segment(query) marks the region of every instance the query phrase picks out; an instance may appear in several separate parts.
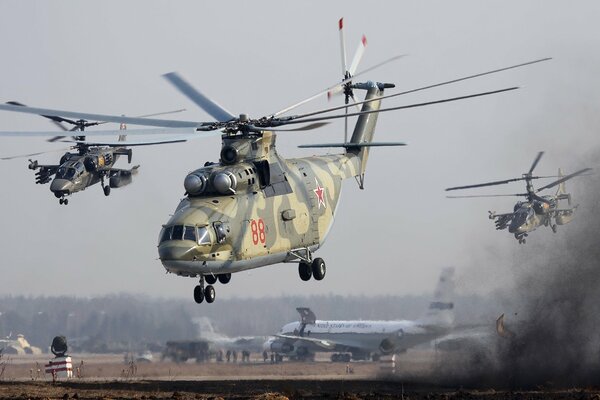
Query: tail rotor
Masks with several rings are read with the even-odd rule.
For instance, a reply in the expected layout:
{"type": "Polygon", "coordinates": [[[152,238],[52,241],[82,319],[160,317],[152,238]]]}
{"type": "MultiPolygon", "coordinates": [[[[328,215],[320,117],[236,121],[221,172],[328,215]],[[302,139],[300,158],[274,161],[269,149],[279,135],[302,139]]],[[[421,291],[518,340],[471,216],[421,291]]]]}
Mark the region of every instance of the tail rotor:
{"type": "MultiPolygon", "coordinates": [[[[366,49],[367,44],[367,40],[365,35],[362,36],[352,60],[350,66],[348,67],[347,63],[344,28],[343,18],[339,19],[338,24],[340,40],[341,58],[342,73],[343,77],[342,81],[343,83],[328,91],[327,94],[329,101],[335,95],[343,93],[345,104],[349,104],[351,98],[355,104],[356,100],[354,96],[352,78],[358,67],[366,49]]],[[[344,143],[348,143],[348,108],[345,108],[344,129],[344,143]]],[[[357,104],[356,108],[360,113],[360,108],[357,104]]]]}

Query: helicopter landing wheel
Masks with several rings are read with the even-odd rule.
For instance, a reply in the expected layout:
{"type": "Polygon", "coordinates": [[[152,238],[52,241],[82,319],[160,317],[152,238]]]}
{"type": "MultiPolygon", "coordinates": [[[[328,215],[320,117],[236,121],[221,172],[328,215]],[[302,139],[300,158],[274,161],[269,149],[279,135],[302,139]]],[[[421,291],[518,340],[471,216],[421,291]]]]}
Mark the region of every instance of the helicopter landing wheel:
{"type": "Polygon", "coordinates": [[[225,274],[221,274],[217,275],[217,277],[220,283],[223,284],[228,284],[231,279],[231,273],[227,273],[225,274]]]}
{"type": "Polygon", "coordinates": [[[310,279],[312,275],[312,271],[311,264],[310,264],[303,261],[299,263],[298,271],[301,279],[301,280],[306,281],[310,280],[310,279]]]}
{"type": "Polygon", "coordinates": [[[204,298],[206,299],[207,303],[213,303],[215,300],[216,296],[216,292],[213,286],[212,285],[208,285],[204,290],[204,298]]]}
{"type": "Polygon", "coordinates": [[[109,187],[108,185],[103,187],[103,191],[105,196],[109,196],[111,191],[110,185],[109,187]]]}
{"type": "Polygon", "coordinates": [[[204,300],[204,291],[201,285],[197,285],[194,289],[194,298],[195,302],[199,304],[203,302],[204,300]]]}
{"type": "Polygon", "coordinates": [[[213,275],[214,274],[210,274],[205,276],[205,279],[208,284],[211,285],[215,284],[217,281],[217,276],[213,275]]]}
{"type": "Polygon", "coordinates": [[[60,198],[59,200],[59,204],[64,205],[62,204],[67,205],[68,205],[68,199],[64,198],[60,198]]]}
{"type": "Polygon", "coordinates": [[[554,234],[555,233],[557,232],[557,225],[555,224],[553,225],[551,225],[551,228],[554,234]]]}
{"type": "Polygon", "coordinates": [[[324,260],[321,258],[315,258],[313,261],[311,266],[312,272],[314,279],[319,281],[321,280],[325,277],[326,271],[326,266],[324,260]]]}

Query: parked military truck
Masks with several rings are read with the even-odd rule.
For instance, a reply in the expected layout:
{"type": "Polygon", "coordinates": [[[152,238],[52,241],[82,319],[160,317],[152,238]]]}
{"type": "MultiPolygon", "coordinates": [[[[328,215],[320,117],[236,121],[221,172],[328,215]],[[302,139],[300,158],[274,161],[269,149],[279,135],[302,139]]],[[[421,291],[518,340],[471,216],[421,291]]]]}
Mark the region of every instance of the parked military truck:
{"type": "Polygon", "coordinates": [[[204,362],[209,360],[210,353],[209,348],[209,342],[205,340],[182,340],[178,341],[168,341],[162,355],[161,360],[169,359],[177,363],[184,363],[193,358],[198,363],[204,362]]]}

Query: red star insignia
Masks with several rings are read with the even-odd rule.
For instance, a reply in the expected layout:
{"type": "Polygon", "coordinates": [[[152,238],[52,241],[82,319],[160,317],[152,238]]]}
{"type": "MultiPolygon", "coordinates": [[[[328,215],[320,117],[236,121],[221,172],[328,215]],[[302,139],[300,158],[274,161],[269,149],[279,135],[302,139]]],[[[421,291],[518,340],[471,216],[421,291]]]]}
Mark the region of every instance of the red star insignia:
{"type": "Polygon", "coordinates": [[[326,208],[325,197],[325,189],[319,185],[319,184],[316,178],[315,179],[316,185],[316,189],[314,189],[315,194],[318,200],[318,206],[319,210],[321,206],[321,203],[325,209],[326,208]]]}

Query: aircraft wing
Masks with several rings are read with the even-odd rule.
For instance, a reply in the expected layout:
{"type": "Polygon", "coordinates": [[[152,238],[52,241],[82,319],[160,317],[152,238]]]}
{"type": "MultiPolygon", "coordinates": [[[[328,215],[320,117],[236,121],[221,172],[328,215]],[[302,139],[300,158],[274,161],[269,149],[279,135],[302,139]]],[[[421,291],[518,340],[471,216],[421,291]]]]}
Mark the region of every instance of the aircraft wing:
{"type": "Polygon", "coordinates": [[[506,213],[500,214],[492,213],[494,214],[490,214],[490,219],[499,218],[505,218],[510,216],[511,217],[515,214],[513,213],[506,213]]]}
{"type": "Polygon", "coordinates": [[[338,343],[328,340],[319,339],[300,336],[288,335],[276,335],[276,337],[289,340],[296,341],[302,341],[313,344],[324,349],[329,350],[333,350],[338,344],[338,343]]]}
{"type": "Polygon", "coordinates": [[[497,214],[494,212],[489,211],[489,219],[491,219],[495,220],[496,229],[499,230],[505,229],[511,222],[515,214],[513,213],[509,213],[497,214]]]}
{"type": "Polygon", "coordinates": [[[576,205],[570,208],[556,209],[552,210],[552,212],[557,213],[568,212],[572,212],[576,209],[577,209],[579,205],[576,205]]]}
{"type": "Polygon", "coordinates": [[[136,174],[138,169],[139,169],[140,165],[136,165],[130,169],[110,168],[109,171],[112,177],[113,174],[124,173],[136,174]]]}

